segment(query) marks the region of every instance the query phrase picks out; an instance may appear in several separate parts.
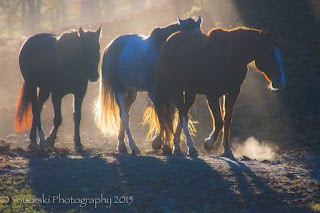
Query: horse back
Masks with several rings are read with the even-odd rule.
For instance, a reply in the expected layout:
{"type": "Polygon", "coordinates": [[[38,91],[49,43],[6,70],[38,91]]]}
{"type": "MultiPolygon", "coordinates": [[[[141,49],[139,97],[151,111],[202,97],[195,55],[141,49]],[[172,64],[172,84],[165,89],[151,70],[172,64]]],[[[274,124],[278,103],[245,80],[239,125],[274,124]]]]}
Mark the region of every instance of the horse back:
{"type": "Polygon", "coordinates": [[[246,70],[246,63],[244,66],[233,59],[236,58],[234,53],[237,49],[230,38],[230,34],[222,30],[218,30],[213,32],[208,36],[198,33],[199,34],[186,33],[182,32],[176,34],[170,38],[163,49],[161,55],[161,63],[164,63],[162,72],[172,73],[171,79],[173,84],[179,87],[183,90],[188,90],[203,94],[207,94],[213,91],[217,91],[220,94],[231,88],[228,88],[233,85],[237,85],[241,84],[245,76],[246,70]],[[237,81],[233,82],[235,78],[237,81]]]}
{"type": "Polygon", "coordinates": [[[118,63],[110,62],[114,64],[111,69],[117,72],[117,77],[120,84],[124,87],[133,89],[138,90],[145,90],[150,87],[153,78],[155,67],[160,49],[155,44],[149,37],[143,37],[139,35],[135,34],[129,35],[124,35],[117,38],[111,43],[104,57],[104,61],[107,61],[107,58],[113,57],[117,62],[118,63]]]}

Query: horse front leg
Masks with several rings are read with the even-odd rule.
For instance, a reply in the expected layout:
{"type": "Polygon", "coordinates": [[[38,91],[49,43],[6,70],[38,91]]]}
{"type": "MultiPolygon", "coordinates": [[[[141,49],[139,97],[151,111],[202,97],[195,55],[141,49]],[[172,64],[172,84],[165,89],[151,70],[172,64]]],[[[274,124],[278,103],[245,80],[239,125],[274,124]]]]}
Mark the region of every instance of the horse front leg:
{"type": "Polygon", "coordinates": [[[225,112],[223,137],[223,145],[224,151],[222,155],[222,156],[234,159],[234,156],[231,148],[230,137],[230,130],[232,119],[232,115],[233,109],[240,92],[240,87],[239,89],[232,91],[227,94],[225,98],[225,112]]]}
{"type": "Polygon", "coordinates": [[[73,114],[74,126],[74,135],[75,151],[77,152],[81,152],[83,149],[83,147],[81,143],[80,132],[81,113],[82,104],[85,92],[80,94],[75,94],[74,97],[74,110],[73,114]]]}
{"type": "Polygon", "coordinates": [[[135,100],[134,95],[135,94],[133,94],[128,93],[126,98],[125,96],[125,93],[121,92],[117,92],[116,94],[116,98],[118,105],[120,109],[120,116],[122,124],[123,125],[129,140],[129,145],[133,155],[137,155],[141,153],[139,148],[136,144],[135,140],[133,138],[129,125],[129,113],[130,107],[133,102],[131,102],[135,100]],[[128,102],[130,105],[127,105],[128,102]],[[133,97],[128,97],[131,96],[133,97]]]}
{"type": "Polygon", "coordinates": [[[207,98],[209,107],[211,111],[212,119],[213,121],[214,119],[214,126],[212,131],[208,138],[205,140],[204,147],[207,151],[215,149],[214,148],[215,144],[217,141],[219,135],[223,127],[223,121],[221,115],[219,104],[219,98],[208,96],[207,98]]]}
{"type": "Polygon", "coordinates": [[[57,134],[59,127],[62,123],[61,108],[62,96],[58,95],[54,93],[52,95],[52,101],[54,109],[54,116],[53,123],[53,127],[48,138],[47,137],[48,145],[53,148],[55,143],[55,139],[57,138],[57,134]]]}

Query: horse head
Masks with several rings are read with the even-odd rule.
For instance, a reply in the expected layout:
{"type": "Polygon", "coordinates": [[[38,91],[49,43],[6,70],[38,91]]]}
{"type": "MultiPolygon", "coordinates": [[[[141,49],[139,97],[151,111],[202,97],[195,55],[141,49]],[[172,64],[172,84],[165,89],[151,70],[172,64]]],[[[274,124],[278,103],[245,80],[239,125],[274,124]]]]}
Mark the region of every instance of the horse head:
{"type": "Polygon", "coordinates": [[[257,51],[258,52],[256,57],[255,60],[256,67],[263,73],[265,77],[270,83],[267,87],[272,90],[276,90],[281,88],[285,86],[286,82],[286,78],[284,72],[281,61],[281,57],[280,50],[275,44],[270,35],[264,32],[261,32],[260,34],[261,40],[261,44],[263,45],[256,45],[259,46],[259,47],[257,51]]]}
{"type": "Polygon", "coordinates": [[[178,17],[178,22],[180,26],[180,30],[183,31],[190,31],[201,32],[201,29],[202,19],[200,15],[197,20],[196,22],[195,20],[191,18],[186,18],[188,19],[183,20],[178,17]]]}
{"type": "Polygon", "coordinates": [[[90,31],[84,32],[80,26],[79,33],[81,39],[83,56],[83,60],[85,71],[87,72],[89,80],[92,82],[96,82],[99,78],[98,66],[100,59],[100,45],[99,41],[101,30],[101,26],[96,32],[92,32],[90,31]]]}

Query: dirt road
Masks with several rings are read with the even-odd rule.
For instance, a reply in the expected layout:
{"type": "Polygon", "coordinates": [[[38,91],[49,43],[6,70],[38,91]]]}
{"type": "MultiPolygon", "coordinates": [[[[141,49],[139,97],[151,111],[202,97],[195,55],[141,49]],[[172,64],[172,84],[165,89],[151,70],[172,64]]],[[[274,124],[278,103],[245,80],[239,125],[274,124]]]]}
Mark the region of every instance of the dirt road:
{"type": "MultiPolygon", "coordinates": [[[[14,149],[0,155],[0,175],[1,179],[0,192],[3,201],[8,196],[12,197],[11,208],[20,211],[37,210],[47,212],[53,211],[70,212],[212,212],[306,212],[319,211],[320,199],[320,171],[319,167],[320,157],[304,150],[296,150],[289,153],[277,154],[275,159],[258,161],[247,158],[239,158],[235,161],[201,152],[200,157],[196,158],[167,156],[162,156],[154,152],[145,152],[140,156],[122,155],[114,154],[114,146],[107,143],[101,148],[93,148],[91,144],[99,139],[85,138],[84,142],[87,152],[81,155],[76,155],[67,148],[49,152],[31,153],[19,148],[14,149]]],[[[0,207],[1,212],[5,210],[9,211],[10,205],[2,203],[0,207]]],[[[72,145],[71,139],[67,145],[72,145]]],[[[142,147],[147,151],[147,147],[142,147]]]]}

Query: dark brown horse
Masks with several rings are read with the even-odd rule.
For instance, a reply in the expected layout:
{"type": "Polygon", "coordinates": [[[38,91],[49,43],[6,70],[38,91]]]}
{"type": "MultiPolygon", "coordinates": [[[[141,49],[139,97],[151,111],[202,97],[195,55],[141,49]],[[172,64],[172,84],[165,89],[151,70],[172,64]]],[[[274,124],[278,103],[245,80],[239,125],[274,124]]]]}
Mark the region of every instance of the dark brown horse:
{"type": "Polygon", "coordinates": [[[80,27],[79,32],[71,32],[65,33],[59,37],[52,34],[38,34],[28,39],[21,48],[19,59],[20,70],[24,80],[17,102],[17,109],[15,119],[15,130],[20,131],[31,126],[30,137],[31,142],[30,149],[38,149],[37,136],[37,132],[40,139],[40,148],[47,148],[48,145],[53,147],[57,136],[58,129],[62,122],[61,111],[61,106],[62,98],[67,94],[71,93],[74,97],[74,111],[73,115],[74,121],[74,139],[76,152],[82,149],[79,132],[80,126],[82,102],[86,92],[88,81],[94,82],[98,80],[99,76],[98,71],[98,66],[100,58],[100,46],[99,42],[101,27],[95,32],[84,32],[80,27]],[[54,118],[53,122],[54,126],[47,141],[41,123],[41,119],[40,115],[44,104],[49,97],[51,93],[54,110],[54,118]],[[30,122],[31,110],[33,115],[32,120],[32,126],[30,122]]]}
{"type": "MultiPolygon", "coordinates": [[[[165,136],[169,141],[173,132],[173,124],[175,109],[177,107],[181,124],[186,136],[186,143],[188,147],[188,154],[195,157],[197,153],[188,129],[188,113],[195,100],[196,94],[203,94],[207,96],[208,103],[214,120],[214,129],[204,144],[205,150],[212,150],[221,130],[223,129],[223,143],[224,151],[223,156],[233,158],[233,154],[230,146],[230,129],[232,113],[235,104],[240,92],[241,86],[247,74],[247,65],[254,61],[256,66],[269,82],[269,89],[279,89],[285,85],[286,80],[281,63],[280,50],[276,46],[270,35],[264,32],[258,30],[245,28],[239,28],[231,30],[214,29],[209,32],[208,36],[201,33],[193,34],[186,32],[179,32],[172,36],[163,47],[157,69],[155,81],[155,99],[154,104],[156,113],[158,117],[158,121],[154,120],[151,122],[159,125],[164,131],[165,136]],[[225,115],[223,120],[220,110],[219,100],[221,96],[225,96],[225,110],[225,115]]],[[[180,146],[176,137],[174,140],[174,153],[181,153],[180,146]]],[[[181,133],[181,127],[178,127],[176,131],[181,133]]]]}
{"type": "MultiPolygon", "coordinates": [[[[128,152],[124,139],[126,133],[128,137],[128,144],[133,154],[139,154],[140,150],[132,136],[129,124],[129,111],[137,96],[137,92],[146,91],[151,99],[153,99],[152,88],[156,66],[162,46],[170,35],[178,31],[200,32],[200,28],[202,20],[200,16],[196,21],[191,18],[184,20],[178,19],[178,23],[171,24],[162,28],[156,27],[149,36],[143,36],[135,34],[122,35],[114,39],[108,46],[105,51],[102,62],[100,85],[100,92],[98,101],[96,105],[96,122],[101,131],[110,136],[118,136],[118,152],[122,154],[127,154],[128,152]]],[[[160,149],[162,145],[164,153],[168,149],[166,143],[162,144],[161,137],[155,136],[153,142],[153,148],[160,149]]]]}

